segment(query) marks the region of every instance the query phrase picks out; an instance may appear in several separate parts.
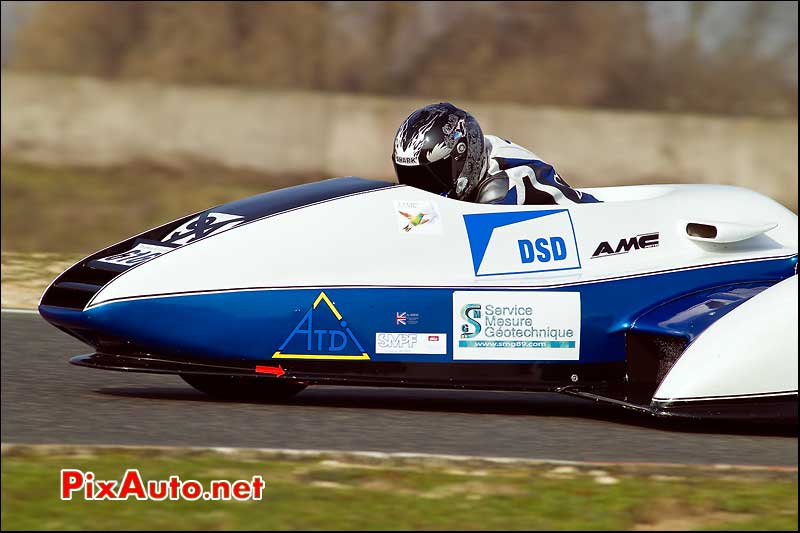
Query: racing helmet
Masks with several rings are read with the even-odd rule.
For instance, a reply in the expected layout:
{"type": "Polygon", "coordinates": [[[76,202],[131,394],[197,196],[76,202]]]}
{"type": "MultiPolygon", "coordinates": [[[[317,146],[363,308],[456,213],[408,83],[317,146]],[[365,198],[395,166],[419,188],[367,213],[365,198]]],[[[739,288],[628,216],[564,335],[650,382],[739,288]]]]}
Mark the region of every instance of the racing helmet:
{"type": "Polygon", "coordinates": [[[476,190],[478,184],[484,173],[486,162],[484,136],[476,119],[465,111],[449,103],[430,104],[413,112],[401,125],[395,137],[392,160],[399,183],[460,200],[469,200],[476,190]]]}

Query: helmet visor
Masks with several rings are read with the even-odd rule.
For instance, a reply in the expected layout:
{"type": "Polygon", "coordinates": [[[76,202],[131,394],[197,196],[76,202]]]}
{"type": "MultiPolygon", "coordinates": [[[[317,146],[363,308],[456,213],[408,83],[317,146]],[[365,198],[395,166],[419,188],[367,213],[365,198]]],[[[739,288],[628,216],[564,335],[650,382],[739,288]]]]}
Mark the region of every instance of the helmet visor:
{"type": "Polygon", "coordinates": [[[448,157],[431,163],[411,166],[405,166],[394,163],[394,168],[400,184],[406,185],[427,191],[435,194],[448,196],[453,190],[451,158],[448,157]]]}

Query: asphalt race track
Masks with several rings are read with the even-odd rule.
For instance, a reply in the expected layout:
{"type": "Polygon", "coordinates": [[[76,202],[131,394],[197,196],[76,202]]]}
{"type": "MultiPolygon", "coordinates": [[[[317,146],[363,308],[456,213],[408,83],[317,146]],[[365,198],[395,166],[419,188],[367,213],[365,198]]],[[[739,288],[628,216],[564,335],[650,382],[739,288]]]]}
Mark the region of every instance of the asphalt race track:
{"type": "Polygon", "coordinates": [[[178,377],[93,370],[69,365],[66,361],[73,355],[90,352],[90,348],[45,323],[38,315],[2,313],[2,443],[173,445],[412,452],[595,461],[712,463],[798,466],[797,428],[709,424],[697,425],[668,425],[639,415],[577,399],[548,394],[326,387],[309,388],[287,404],[217,402],[192,389],[178,377]]]}

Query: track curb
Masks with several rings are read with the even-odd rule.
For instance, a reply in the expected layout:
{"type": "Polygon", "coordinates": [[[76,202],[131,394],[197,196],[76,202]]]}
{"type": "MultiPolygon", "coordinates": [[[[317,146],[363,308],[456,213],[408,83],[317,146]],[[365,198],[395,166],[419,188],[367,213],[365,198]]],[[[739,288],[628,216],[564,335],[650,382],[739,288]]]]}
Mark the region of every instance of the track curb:
{"type": "Polygon", "coordinates": [[[141,445],[78,445],[1,443],[0,452],[1,456],[30,455],[62,455],[79,457],[90,455],[94,452],[141,452],[156,453],[164,457],[211,453],[234,459],[251,460],[255,459],[294,460],[345,461],[356,465],[385,464],[397,466],[423,466],[491,468],[517,468],[572,467],[576,469],[605,467],[626,470],[682,470],[689,471],[746,473],[769,472],[798,473],[798,467],[724,464],[715,463],[705,464],[638,462],[580,461],[565,460],[459,455],[394,452],[327,450],[309,449],[206,447],[153,446],[141,445]]]}

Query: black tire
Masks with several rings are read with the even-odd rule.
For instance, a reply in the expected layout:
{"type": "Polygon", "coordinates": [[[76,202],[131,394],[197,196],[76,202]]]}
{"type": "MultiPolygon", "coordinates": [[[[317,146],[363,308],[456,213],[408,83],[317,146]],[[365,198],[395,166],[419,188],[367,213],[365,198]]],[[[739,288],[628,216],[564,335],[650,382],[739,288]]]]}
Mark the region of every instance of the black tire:
{"type": "Polygon", "coordinates": [[[274,401],[284,401],[289,399],[306,388],[306,385],[294,382],[280,381],[273,379],[238,376],[204,375],[200,374],[181,374],[181,378],[197,390],[214,397],[229,400],[274,401]]]}

